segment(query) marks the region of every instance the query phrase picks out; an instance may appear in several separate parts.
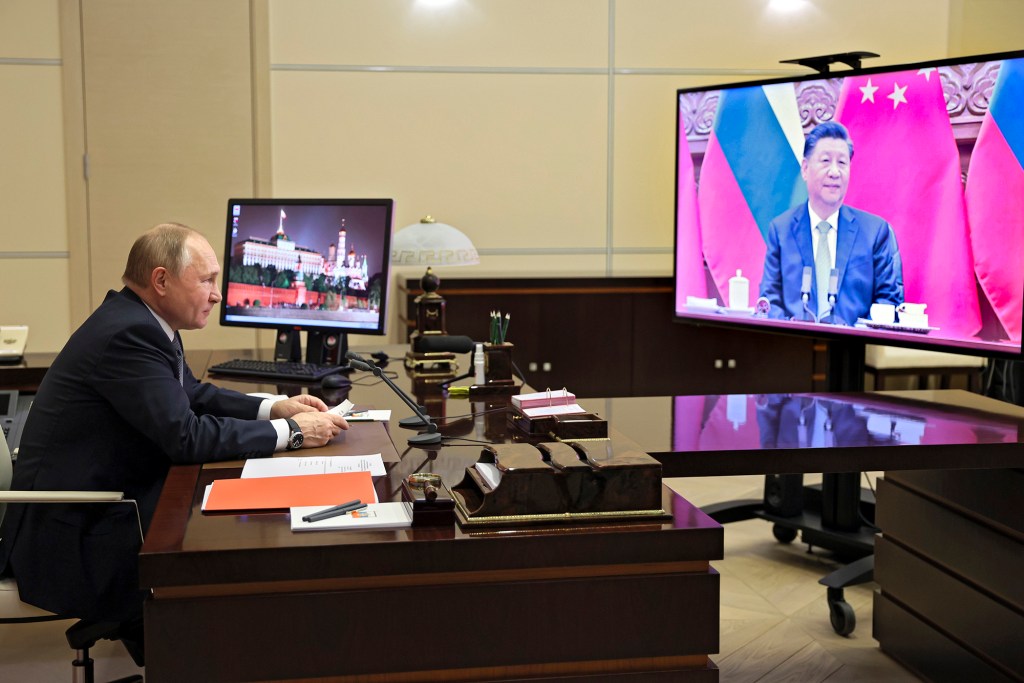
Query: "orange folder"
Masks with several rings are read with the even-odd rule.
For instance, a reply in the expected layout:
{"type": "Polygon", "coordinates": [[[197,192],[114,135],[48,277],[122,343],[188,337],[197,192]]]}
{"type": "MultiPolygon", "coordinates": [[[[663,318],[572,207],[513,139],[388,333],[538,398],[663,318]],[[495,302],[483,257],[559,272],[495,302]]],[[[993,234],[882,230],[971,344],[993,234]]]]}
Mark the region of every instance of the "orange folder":
{"type": "Polygon", "coordinates": [[[370,472],[362,471],[341,473],[238,479],[217,479],[213,483],[202,511],[286,510],[291,507],[304,506],[320,506],[329,507],[357,499],[367,503],[376,503],[377,499],[370,472]]]}

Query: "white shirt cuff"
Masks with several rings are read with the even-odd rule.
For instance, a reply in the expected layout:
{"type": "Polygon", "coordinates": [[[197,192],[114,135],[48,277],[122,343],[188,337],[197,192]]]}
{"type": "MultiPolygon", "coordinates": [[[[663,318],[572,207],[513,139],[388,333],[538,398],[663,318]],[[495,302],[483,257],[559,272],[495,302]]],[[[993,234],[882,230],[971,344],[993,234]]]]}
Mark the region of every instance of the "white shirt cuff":
{"type": "MultiPolygon", "coordinates": [[[[277,443],[275,449],[275,453],[286,450],[290,429],[285,419],[278,419],[270,420],[277,433],[277,443]]],[[[257,419],[264,420],[270,419],[271,407],[276,401],[285,399],[264,399],[261,404],[258,410],[257,419]]]]}
{"type": "Polygon", "coordinates": [[[274,427],[277,432],[277,444],[275,448],[275,452],[285,451],[290,433],[290,429],[286,420],[282,418],[269,421],[274,427]]]}

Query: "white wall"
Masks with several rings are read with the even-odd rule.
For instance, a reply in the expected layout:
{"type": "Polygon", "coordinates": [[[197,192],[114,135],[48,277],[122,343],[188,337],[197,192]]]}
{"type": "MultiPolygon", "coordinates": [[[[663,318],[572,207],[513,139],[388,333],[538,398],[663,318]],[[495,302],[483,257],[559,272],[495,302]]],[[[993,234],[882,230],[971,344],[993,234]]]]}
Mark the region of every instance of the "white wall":
{"type": "MultiPolygon", "coordinates": [[[[0,245],[0,323],[29,323],[31,350],[57,350],[109,283],[118,280],[128,243],[152,223],[184,216],[218,244],[226,196],[237,188],[279,196],[390,196],[396,199],[396,228],[430,214],[467,232],[482,254],[481,265],[440,273],[444,276],[565,275],[665,275],[671,273],[675,89],[802,72],[778,63],[782,59],[852,50],[878,51],[881,65],[1024,47],[1013,28],[1024,24],[1024,3],[1010,0],[865,0],[858,2],[791,0],[779,11],[779,0],[436,0],[184,0],[172,3],[147,0],[6,0],[0,6],[0,206],[7,220],[0,245]],[[74,194],[81,161],[75,150],[88,146],[91,159],[100,160],[81,200],[74,194]],[[148,148],[175,159],[169,167],[146,161],[148,148]],[[84,46],[76,46],[73,22],[84,22],[84,46]],[[93,74],[76,93],[74,70],[93,74]],[[146,125],[156,112],[165,116],[164,125],[146,125]],[[167,98],[168,86],[182,91],[167,98]]],[[[221,348],[270,341],[212,324],[187,343],[221,348]]]]}

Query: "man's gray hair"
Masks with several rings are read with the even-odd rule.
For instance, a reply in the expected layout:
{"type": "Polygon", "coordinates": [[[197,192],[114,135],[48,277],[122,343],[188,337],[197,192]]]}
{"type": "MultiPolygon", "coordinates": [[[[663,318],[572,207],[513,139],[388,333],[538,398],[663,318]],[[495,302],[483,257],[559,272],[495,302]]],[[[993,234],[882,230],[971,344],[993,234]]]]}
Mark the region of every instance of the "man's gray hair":
{"type": "Polygon", "coordinates": [[[192,252],[188,243],[189,238],[201,234],[189,227],[178,223],[162,223],[152,228],[138,238],[130,250],[122,280],[127,285],[131,284],[141,288],[148,288],[153,270],[158,267],[163,267],[176,276],[180,276],[186,267],[192,262],[192,252]]]}

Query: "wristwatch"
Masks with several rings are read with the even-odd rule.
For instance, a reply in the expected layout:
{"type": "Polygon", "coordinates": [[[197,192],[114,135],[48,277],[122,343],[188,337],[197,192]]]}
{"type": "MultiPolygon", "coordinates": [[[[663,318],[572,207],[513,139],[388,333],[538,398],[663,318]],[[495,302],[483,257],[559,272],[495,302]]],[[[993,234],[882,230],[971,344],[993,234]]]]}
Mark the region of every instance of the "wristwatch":
{"type": "Polygon", "coordinates": [[[303,434],[297,423],[292,418],[285,418],[290,430],[286,445],[286,450],[296,450],[302,447],[304,440],[303,434]]]}

